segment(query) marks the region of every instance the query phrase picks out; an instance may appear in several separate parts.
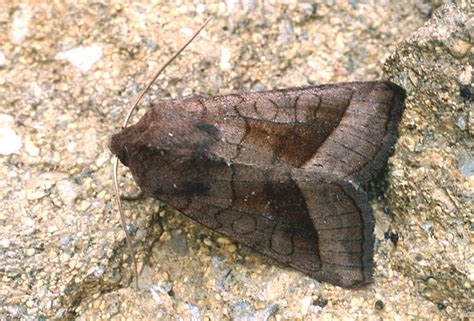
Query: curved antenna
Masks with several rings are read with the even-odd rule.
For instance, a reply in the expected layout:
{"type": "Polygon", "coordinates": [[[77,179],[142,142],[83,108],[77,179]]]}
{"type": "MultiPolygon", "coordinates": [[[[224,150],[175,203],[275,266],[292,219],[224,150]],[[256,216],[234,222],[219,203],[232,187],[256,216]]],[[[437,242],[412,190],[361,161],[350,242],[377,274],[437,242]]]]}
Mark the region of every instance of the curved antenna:
{"type": "MultiPolygon", "coordinates": [[[[135,253],[130,236],[127,230],[125,215],[121,205],[119,185],[118,184],[118,157],[115,155],[113,167],[113,174],[114,188],[116,204],[120,214],[120,219],[123,231],[125,232],[126,240],[129,251],[132,258],[136,288],[139,289],[138,276],[138,271],[137,262],[135,257],[135,253]]],[[[197,36],[212,18],[209,17],[197,30],[189,40],[174,54],[167,61],[155,74],[146,87],[142,90],[129,110],[123,124],[122,129],[126,128],[132,113],[136,108],[138,104],[149,89],[166,67],[174,61],[181,53],[197,36]]]]}
{"type": "Polygon", "coordinates": [[[155,81],[168,65],[172,63],[181,53],[197,36],[207,24],[211,20],[210,16],[198,29],[193,35],[172,57],[156,72],[154,76],[145,88],[141,92],[137,97],[134,103],[130,109],[127,115],[123,124],[123,128],[127,127],[129,119],[132,113],[145,94],[149,89],[155,81]]]}

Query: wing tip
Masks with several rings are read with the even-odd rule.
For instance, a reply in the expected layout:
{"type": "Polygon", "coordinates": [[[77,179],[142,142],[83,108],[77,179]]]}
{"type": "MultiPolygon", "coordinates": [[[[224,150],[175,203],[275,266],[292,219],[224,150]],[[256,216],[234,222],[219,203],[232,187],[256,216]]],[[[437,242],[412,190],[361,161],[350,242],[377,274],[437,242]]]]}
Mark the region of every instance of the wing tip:
{"type": "Polygon", "coordinates": [[[386,126],[386,132],[382,142],[382,146],[371,162],[359,172],[352,176],[353,180],[361,184],[367,183],[378,177],[387,163],[389,158],[394,153],[394,148],[393,148],[397,141],[399,136],[399,132],[398,128],[402,118],[405,107],[406,91],[398,85],[390,81],[381,81],[376,84],[382,84],[392,91],[393,95],[390,113],[390,119],[386,126]]]}

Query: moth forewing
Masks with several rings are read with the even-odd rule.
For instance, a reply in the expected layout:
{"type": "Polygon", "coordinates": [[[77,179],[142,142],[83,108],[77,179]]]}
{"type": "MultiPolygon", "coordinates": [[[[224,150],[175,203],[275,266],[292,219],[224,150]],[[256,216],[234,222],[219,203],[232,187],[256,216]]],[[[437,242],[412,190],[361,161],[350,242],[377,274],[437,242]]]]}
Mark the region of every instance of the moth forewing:
{"type": "Polygon", "coordinates": [[[404,90],[390,82],[376,81],[313,86],[213,97],[198,96],[187,98],[161,101],[137,123],[112,136],[110,148],[130,169],[136,182],[145,193],[168,204],[202,224],[312,277],[344,287],[358,287],[372,281],[374,239],[373,230],[374,222],[370,205],[365,192],[361,187],[378,175],[386,163],[391,147],[397,138],[397,129],[404,106],[404,90]]]}

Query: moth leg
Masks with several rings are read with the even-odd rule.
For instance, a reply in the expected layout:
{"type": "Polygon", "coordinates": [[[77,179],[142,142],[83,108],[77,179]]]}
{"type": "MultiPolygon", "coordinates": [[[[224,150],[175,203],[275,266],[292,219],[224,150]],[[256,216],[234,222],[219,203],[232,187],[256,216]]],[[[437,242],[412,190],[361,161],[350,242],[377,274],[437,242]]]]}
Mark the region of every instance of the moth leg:
{"type": "Polygon", "coordinates": [[[126,195],[124,194],[120,195],[120,199],[126,201],[135,201],[143,199],[145,195],[143,191],[139,191],[137,194],[133,195],[126,195]]]}

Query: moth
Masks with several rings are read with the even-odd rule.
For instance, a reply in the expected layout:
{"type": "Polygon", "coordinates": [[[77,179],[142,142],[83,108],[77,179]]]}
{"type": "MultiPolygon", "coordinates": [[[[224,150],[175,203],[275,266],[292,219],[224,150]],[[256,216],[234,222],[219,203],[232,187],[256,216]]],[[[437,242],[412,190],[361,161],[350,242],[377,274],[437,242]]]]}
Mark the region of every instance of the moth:
{"type": "Polygon", "coordinates": [[[167,204],[200,223],[285,265],[300,271],[318,280],[349,288],[362,286],[372,281],[374,235],[374,220],[364,187],[382,172],[397,137],[397,129],[404,108],[405,90],[389,81],[373,81],[331,84],[209,97],[197,95],[178,99],[160,100],[136,123],[111,136],[109,143],[110,150],[126,166],[130,169],[135,181],[144,193],[167,204]]]}

